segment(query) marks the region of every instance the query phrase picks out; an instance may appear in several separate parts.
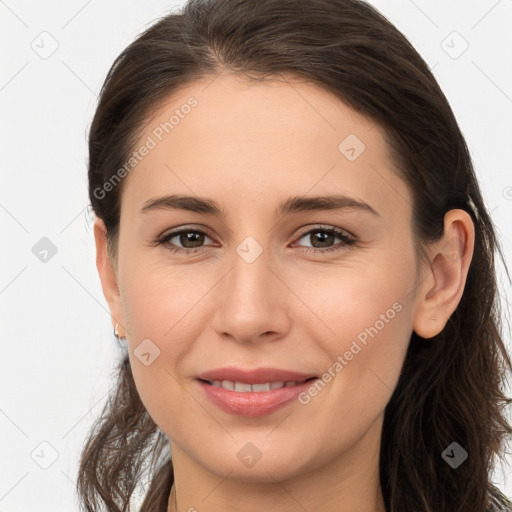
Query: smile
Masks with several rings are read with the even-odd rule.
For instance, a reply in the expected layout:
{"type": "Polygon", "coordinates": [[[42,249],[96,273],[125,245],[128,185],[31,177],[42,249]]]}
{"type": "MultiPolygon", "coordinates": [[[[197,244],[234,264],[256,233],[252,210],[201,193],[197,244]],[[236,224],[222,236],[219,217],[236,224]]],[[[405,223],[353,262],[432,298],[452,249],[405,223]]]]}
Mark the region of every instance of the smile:
{"type": "Polygon", "coordinates": [[[285,387],[292,387],[315,378],[313,377],[302,381],[280,381],[252,384],[242,382],[226,380],[219,381],[221,380],[206,381],[211,385],[218,388],[222,387],[224,389],[239,392],[261,392],[275,390],[285,387]]]}
{"type": "Polygon", "coordinates": [[[250,384],[238,381],[219,380],[210,381],[202,379],[195,380],[208,400],[219,409],[229,414],[252,418],[268,415],[286,406],[298,401],[298,396],[309,388],[317,378],[312,377],[302,381],[275,381],[250,384]]]}

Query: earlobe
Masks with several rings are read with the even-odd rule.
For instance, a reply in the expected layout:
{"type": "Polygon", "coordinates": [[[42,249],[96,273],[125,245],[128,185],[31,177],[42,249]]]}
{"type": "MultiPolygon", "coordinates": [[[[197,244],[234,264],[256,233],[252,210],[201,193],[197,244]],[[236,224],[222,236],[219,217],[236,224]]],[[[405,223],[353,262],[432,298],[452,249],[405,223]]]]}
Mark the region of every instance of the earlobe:
{"type": "Polygon", "coordinates": [[[461,300],[474,250],[474,227],[472,219],[466,211],[454,208],[445,214],[443,237],[436,243],[431,246],[430,253],[431,253],[429,275],[423,282],[417,295],[413,323],[413,331],[422,338],[431,338],[440,333],[455,310],[461,300]]]}
{"type": "Polygon", "coordinates": [[[124,331],[124,318],[121,303],[117,275],[107,249],[107,236],[105,224],[102,219],[96,218],[94,224],[94,233],[96,248],[96,264],[104,296],[108,304],[112,318],[112,323],[113,327],[119,323],[119,331],[124,331]]]}

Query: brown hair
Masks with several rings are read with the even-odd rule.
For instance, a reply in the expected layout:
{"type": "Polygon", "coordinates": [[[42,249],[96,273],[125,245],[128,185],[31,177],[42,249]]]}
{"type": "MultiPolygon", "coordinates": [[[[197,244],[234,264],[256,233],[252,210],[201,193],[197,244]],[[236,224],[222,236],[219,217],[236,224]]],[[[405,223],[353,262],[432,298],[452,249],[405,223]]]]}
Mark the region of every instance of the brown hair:
{"type": "MultiPolygon", "coordinates": [[[[96,215],[105,222],[111,254],[115,259],[123,181],[105,195],[103,186],[125,163],[150,113],[171,93],[199,79],[228,71],[250,80],[276,79],[287,75],[318,85],[385,129],[398,172],[413,192],[413,222],[418,254],[422,258],[424,246],[442,237],[444,214],[453,207],[467,210],[475,225],[475,249],[461,301],[441,333],[426,342],[413,331],[400,378],[385,411],[380,458],[380,478],[387,511],[484,512],[491,510],[512,510],[512,506],[488,478],[511,430],[503,411],[512,401],[501,392],[502,380],[511,363],[502,339],[495,269],[495,252],[502,253],[479,188],[466,144],[448,102],[426,63],[402,34],[372,6],[359,0],[190,0],[182,11],[166,15],[131,43],[114,62],[105,81],[89,135],[89,197],[96,215]],[[470,456],[455,470],[440,455],[455,440],[470,456]],[[478,217],[467,204],[469,195],[478,210],[478,217]]],[[[133,491],[144,475],[149,483],[142,510],[146,512],[165,512],[173,479],[168,440],[149,416],[136,390],[127,353],[119,366],[117,387],[88,437],[79,466],[78,490],[83,510],[127,511],[133,491]]]]}

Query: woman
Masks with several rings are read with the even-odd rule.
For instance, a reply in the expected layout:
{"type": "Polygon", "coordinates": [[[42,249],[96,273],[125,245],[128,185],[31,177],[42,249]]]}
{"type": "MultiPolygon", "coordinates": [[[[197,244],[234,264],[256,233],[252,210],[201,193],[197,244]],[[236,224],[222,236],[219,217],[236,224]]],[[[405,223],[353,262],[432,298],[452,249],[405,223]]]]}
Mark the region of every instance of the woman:
{"type": "Polygon", "coordinates": [[[508,501],[490,481],[489,472],[512,430],[502,410],[510,401],[500,389],[503,367],[512,367],[501,336],[494,262],[498,241],[475,177],[467,146],[447,101],[427,65],[399,31],[372,7],[358,0],[209,0],[189,2],[182,13],[170,14],[151,27],[118,57],[107,76],[89,136],[89,194],[96,216],[97,267],[117,338],[126,339],[126,355],[120,367],[117,389],[87,441],[80,465],[78,486],[84,510],[126,511],[137,486],[147,481],[142,511],[374,511],[477,512],[512,509],[508,501]]]}

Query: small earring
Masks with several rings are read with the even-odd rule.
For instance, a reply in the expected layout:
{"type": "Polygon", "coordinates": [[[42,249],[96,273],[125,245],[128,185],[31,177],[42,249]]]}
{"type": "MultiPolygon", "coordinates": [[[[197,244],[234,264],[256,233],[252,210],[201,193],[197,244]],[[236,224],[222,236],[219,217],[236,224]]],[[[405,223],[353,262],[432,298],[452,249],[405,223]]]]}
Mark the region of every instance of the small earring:
{"type": "Polygon", "coordinates": [[[119,343],[120,340],[119,331],[119,323],[116,323],[115,327],[114,328],[114,335],[119,343]]]}

